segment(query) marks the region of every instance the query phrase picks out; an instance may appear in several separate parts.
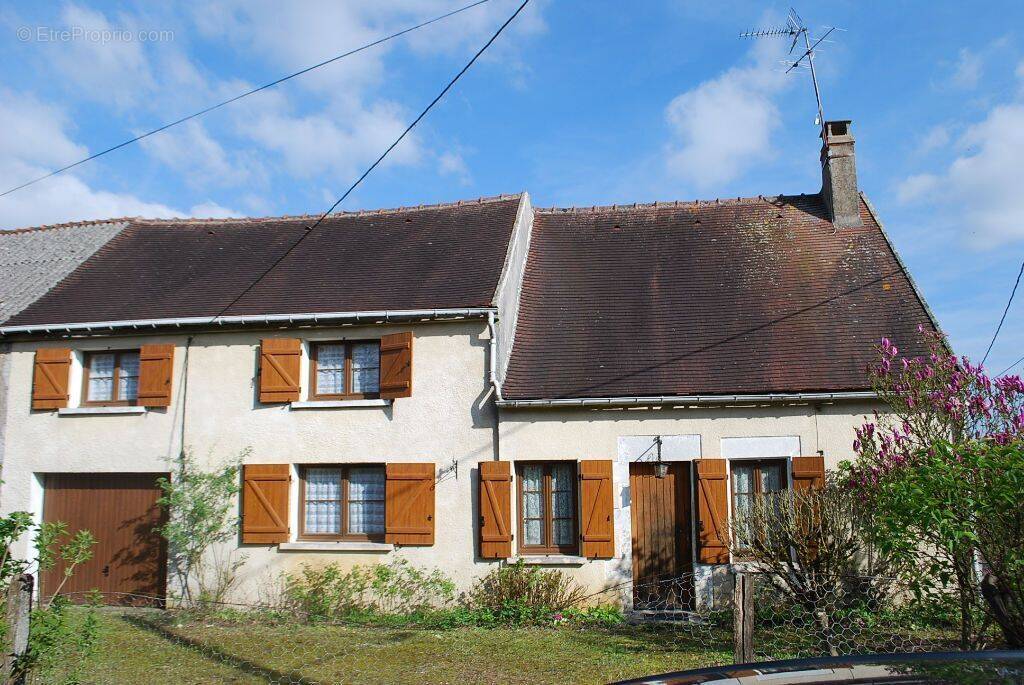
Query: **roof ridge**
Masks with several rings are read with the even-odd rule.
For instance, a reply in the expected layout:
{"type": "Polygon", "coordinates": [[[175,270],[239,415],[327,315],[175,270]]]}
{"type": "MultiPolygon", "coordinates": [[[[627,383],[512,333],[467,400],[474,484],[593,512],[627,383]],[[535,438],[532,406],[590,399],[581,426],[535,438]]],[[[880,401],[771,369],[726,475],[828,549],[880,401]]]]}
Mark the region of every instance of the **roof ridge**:
{"type": "MultiPolygon", "coordinates": [[[[430,210],[472,205],[493,203],[515,199],[522,196],[522,192],[514,194],[501,194],[493,196],[483,196],[473,199],[440,203],[403,206],[388,208],[334,212],[330,216],[335,217],[341,216],[350,217],[386,215],[423,210],[430,210]]],[[[294,221],[320,218],[320,214],[290,215],[251,217],[202,218],[188,217],[164,218],[137,218],[132,221],[138,224],[147,224],[190,223],[199,224],[222,223],[253,224],[277,221],[294,221]]]]}
{"type": "Polygon", "coordinates": [[[19,234],[57,229],[91,226],[106,224],[127,223],[139,220],[139,217],[118,217],[114,218],[75,221],[9,229],[0,229],[0,236],[4,235],[19,234]]]}
{"type": "Polygon", "coordinates": [[[601,205],[596,205],[588,207],[535,207],[533,211],[543,214],[593,213],[620,211],[627,211],[641,209],[666,209],[684,207],[694,207],[748,204],[760,202],[775,202],[781,199],[797,197],[808,197],[807,193],[796,194],[760,195],[747,197],[723,198],[716,198],[708,200],[691,200],[657,201],[649,203],[640,203],[601,205]]]}

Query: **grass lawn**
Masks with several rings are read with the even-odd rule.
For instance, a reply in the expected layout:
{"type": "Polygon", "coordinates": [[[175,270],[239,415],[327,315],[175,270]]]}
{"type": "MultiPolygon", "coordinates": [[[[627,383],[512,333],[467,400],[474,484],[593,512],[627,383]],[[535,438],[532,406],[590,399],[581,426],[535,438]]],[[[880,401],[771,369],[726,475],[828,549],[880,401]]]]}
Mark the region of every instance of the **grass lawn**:
{"type": "Polygon", "coordinates": [[[732,651],[711,651],[681,635],[627,627],[620,629],[461,628],[437,630],[247,623],[177,623],[167,614],[103,612],[98,650],[83,667],[84,683],[349,683],[414,683],[418,685],[449,683],[599,683],[654,673],[729,662],[732,651]]]}

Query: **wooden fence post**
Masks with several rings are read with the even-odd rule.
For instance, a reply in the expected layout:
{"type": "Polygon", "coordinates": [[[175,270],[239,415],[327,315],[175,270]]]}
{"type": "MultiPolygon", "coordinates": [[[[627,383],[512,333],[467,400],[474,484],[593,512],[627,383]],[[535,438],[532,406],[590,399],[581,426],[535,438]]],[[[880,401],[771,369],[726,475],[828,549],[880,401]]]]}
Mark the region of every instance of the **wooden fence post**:
{"type": "Polygon", "coordinates": [[[753,639],[754,616],[755,618],[753,578],[750,574],[743,572],[734,572],[734,588],[733,592],[734,612],[734,663],[738,664],[752,662],[754,658],[753,639]]]}
{"type": "Polygon", "coordinates": [[[3,673],[4,683],[18,684],[24,682],[24,674],[15,674],[15,664],[27,652],[28,646],[31,604],[34,584],[34,577],[30,574],[19,574],[11,579],[7,594],[6,634],[4,648],[3,673]]]}

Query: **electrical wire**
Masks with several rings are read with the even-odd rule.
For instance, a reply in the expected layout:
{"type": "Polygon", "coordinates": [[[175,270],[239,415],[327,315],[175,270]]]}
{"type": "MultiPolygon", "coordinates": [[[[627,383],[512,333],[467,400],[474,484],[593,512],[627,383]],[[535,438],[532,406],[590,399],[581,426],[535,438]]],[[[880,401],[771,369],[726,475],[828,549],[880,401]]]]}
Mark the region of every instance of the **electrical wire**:
{"type": "Polygon", "coordinates": [[[247,287],[213,317],[213,321],[231,308],[297,248],[299,244],[331,214],[414,128],[448,92],[521,12],[531,0],[524,0],[520,5],[440,92],[387,148],[349,187],[313,224],[307,227],[297,240],[247,287]]]}
{"type": "Polygon", "coordinates": [[[1016,293],[1022,277],[1024,274],[1024,262],[1022,262],[1021,267],[1012,290],[1008,301],[995,331],[984,356],[983,356],[981,364],[983,367],[993,347],[1000,332],[1016,293]]]}
{"type": "Polygon", "coordinates": [[[490,1],[491,0],[477,0],[477,1],[429,20],[402,30],[295,72],[240,94],[137,136],[70,164],[52,171],[0,193],[0,198],[119,149],[180,124],[191,120],[249,96],[280,84],[291,79],[368,49],[389,41],[411,32],[455,15],[490,1]]]}

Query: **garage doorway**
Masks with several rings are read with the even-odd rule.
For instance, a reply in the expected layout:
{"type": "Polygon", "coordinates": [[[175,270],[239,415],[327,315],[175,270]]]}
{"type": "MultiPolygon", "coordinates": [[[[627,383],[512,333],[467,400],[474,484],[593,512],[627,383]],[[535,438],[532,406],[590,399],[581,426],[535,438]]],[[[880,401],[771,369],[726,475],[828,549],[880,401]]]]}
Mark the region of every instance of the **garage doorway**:
{"type": "MultiPolygon", "coordinates": [[[[85,602],[89,591],[98,590],[107,604],[144,605],[162,605],[165,596],[167,556],[166,541],[153,530],[164,522],[165,517],[157,502],[162,493],[156,479],[166,474],[45,474],[43,520],[47,522],[65,521],[71,534],[84,529],[91,531],[97,540],[92,559],[78,566],[60,591],[76,602],[85,602]]],[[[40,596],[47,597],[59,588],[65,569],[59,561],[55,568],[41,575],[40,596]]]]}
{"type": "Polygon", "coordinates": [[[692,608],[693,598],[692,575],[693,563],[691,537],[691,483],[689,463],[681,462],[669,463],[664,478],[658,478],[656,472],[657,464],[648,462],[630,463],[630,487],[632,538],[634,608],[640,610],[687,610],[692,608]]]}

